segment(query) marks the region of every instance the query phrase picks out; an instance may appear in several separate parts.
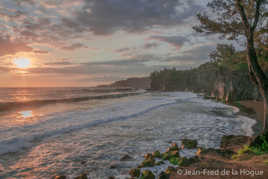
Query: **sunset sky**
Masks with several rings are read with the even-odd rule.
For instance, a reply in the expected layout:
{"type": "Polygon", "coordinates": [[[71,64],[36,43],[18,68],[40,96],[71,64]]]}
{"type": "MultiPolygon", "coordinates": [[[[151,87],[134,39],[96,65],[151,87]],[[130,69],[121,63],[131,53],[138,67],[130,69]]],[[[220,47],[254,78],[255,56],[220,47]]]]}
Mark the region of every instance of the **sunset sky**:
{"type": "Polygon", "coordinates": [[[130,77],[143,76],[149,75],[152,71],[167,67],[176,67],[180,70],[198,66],[208,60],[208,53],[215,48],[216,44],[219,42],[215,36],[202,36],[192,31],[192,25],[197,24],[196,13],[204,9],[207,1],[195,0],[0,0],[0,87],[23,86],[93,86],[103,84],[130,77]]]}

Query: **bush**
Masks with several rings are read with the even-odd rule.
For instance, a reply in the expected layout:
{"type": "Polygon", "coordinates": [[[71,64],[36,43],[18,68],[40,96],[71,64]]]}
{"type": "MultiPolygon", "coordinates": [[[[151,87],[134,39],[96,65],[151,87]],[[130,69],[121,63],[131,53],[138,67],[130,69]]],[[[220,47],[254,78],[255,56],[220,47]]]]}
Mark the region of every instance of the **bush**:
{"type": "Polygon", "coordinates": [[[259,155],[265,154],[268,153],[268,149],[267,134],[263,135],[262,135],[256,138],[254,142],[249,146],[249,150],[253,152],[254,154],[259,155]]]}

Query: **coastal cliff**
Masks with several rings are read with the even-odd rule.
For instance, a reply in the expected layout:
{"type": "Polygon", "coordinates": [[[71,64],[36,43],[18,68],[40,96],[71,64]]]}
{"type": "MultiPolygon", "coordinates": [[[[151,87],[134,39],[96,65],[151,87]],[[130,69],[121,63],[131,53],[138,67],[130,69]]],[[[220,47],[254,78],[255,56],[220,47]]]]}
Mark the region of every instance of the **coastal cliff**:
{"type": "Polygon", "coordinates": [[[243,71],[232,71],[228,69],[224,68],[211,68],[207,69],[199,68],[191,70],[183,71],[178,71],[174,69],[170,70],[165,70],[152,74],[151,77],[152,81],[151,86],[152,90],[175,91],[190,91],[198,93],[204,93],[208,96],[214,97],[220,100],[226,101],[249,100],[257,100],[262,99],[256,87],[252,83],[247,72],[243,71]]]}
{"type": "Polygon", "coordinates": [[[151,87],[151,79],[148,77],[141,77],[139,78],[130,78],[123,80],[117,81],[113,83],[110,85],[109,86],[111,87],[120,88],[124,88],[141,89],[150,89],[151,87]]]}
{"type": "MultiPolygon", "coordinates": [[[[176,68],[170,69],[165,69],[158,71],[153,72],[150,76],[152,81],[151,86],[152,90],[171,91],[190,91],[198,93],[203,93],[207,96],[214,97],[220,100],[228,102],[229,101],[252,100],[260,100],[262,99],[258,91],[258,90],[252,82],[248,74],[247,55],[246,51],[236,51],[234,47],[230,45],[219,44],[214,52],[211,52],[209,56],[210,56],[211,61],[203,64],[196,68],[189,70],[177,70],[176,68]]],[[[257,52],[259,60],[260,65],[264,72],[268,72],[268,50],[258,49],[257,52]]]]}

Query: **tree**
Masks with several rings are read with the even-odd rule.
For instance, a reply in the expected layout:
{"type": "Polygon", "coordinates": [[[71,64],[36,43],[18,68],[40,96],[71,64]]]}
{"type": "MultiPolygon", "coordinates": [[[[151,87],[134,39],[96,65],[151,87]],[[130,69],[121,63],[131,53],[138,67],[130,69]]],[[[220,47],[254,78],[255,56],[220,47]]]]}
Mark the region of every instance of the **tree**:
{"type": "Polygon", "coordinates": [[[235,55],[236,51],[233,45],[222,44],[218,44],[216,50],[210,53],[209,55],[210,57],[213,61],[213,62],[217,63],[226,59],[230,59],[235,55]]]}
{"type": "Polygon", "coordinates": [[[267,44],[267,34],[268,26],[267,13],[268,0],[211,0],[207,6],[211,11],[209,11],[210,15],[207,13],[199,13],[197,16],[200,24],[192,28],[198,32],[208,34],[221,34],[225,38],[232,40],[241,41],[245,42],[247,53],[247,60],[249,75],[253,83],[255,84],[263,98],[264,106],[263,132],[268,131],[268,122],[266,122],[266,112],[268,97],[268,79],[264,72],[260,66],[256,50],[256,47],[261,46],[265,48],[267,44]]]}

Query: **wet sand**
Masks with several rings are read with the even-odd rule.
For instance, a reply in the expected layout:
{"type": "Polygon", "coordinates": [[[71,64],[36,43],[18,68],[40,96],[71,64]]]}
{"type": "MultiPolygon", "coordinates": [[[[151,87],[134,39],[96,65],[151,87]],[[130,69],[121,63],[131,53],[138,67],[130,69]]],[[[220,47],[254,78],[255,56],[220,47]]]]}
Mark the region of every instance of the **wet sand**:
{"type": "Polygon", "coordinates": [[[263,102],[261,101],[247,100],[249,101],[239,101],[240,104],[248,108],[252,109],[256,112],[256,116],[257,120],[262,121],[263,121],[264,115],[264,109],[263,102]]]}

